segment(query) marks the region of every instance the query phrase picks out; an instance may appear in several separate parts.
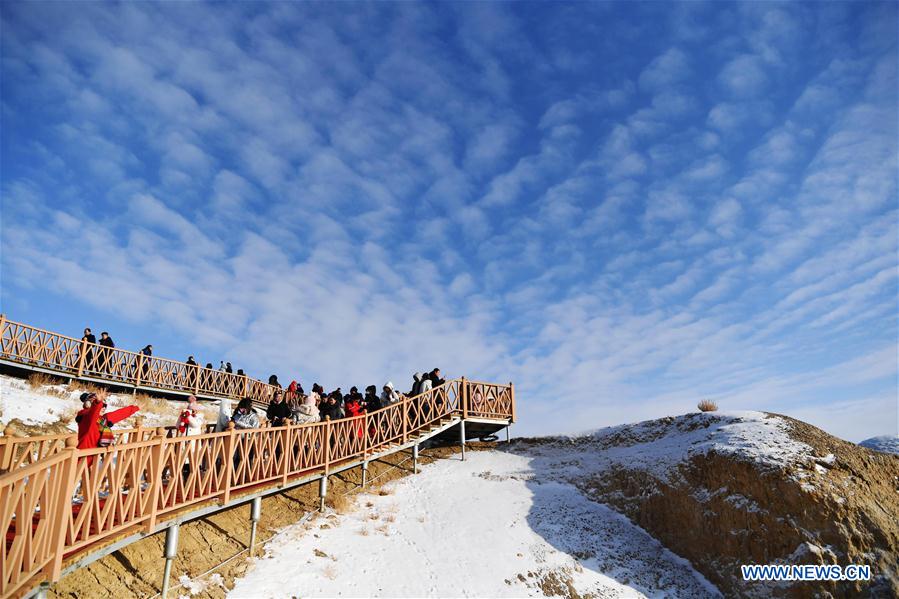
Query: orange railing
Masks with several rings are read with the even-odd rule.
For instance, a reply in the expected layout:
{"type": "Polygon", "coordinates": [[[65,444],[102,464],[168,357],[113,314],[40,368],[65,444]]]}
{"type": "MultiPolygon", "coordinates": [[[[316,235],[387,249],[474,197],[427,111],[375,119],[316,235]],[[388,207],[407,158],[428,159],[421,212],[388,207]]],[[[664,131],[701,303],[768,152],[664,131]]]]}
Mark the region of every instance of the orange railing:
{"type": "Polygon", "coordinates": [[[0,475],[0,524],[7,533],[0,555],[0,597],[23,594],[43,580],[57,581],[64,561],[72,561],[91,552],[99,544],[133,532],[154,532],[158,525],[193,506],[214,501],[226,507],[234,494],[249,494],[315,476],[418,439],[434,430],[435,425],[468,418],[489,419],[505,425],[514,419],[514,386],[454,379],[424,393],[370,413],[335,421],[210,433],[192,436],[173,436],[166,428],[121,430],[116,446],[78,451],[73,434],[11,440],[9,445],[0,447],[10,457],[6,474],[0,475]]]}
{"type": "Polygon", "coordinates": [[[257,403],[267,403],[276,387],[249,377],[120,349],[105,347],[5,319],[5,315],[0,315],[0,358],[26,366],[31,366],[79,378],[98,379],[111,383],[173,392],[192,393],[198,396],[236,398],[250,397],[257,403]]]}

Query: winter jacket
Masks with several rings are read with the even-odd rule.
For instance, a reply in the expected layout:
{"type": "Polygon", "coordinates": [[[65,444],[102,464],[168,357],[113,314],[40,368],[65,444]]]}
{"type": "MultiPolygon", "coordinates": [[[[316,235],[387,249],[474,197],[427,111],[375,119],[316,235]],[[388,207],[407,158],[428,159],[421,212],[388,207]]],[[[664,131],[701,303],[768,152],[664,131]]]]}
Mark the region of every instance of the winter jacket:
{"type": "Polygon", "coordinates": [[[373,393],[366,393],[364,400],[365,405],[368,412],[373,412],[373,411],[381,409],[382,407],[381,401],[377,394],[373,393]]]}
{"type": "Polygon", "coordinates": [[[292,412],[291,418],[295,424],[304,424],[318,422],[320,421],[320,413],[313,404],[303,404],[298,406],[296,411],[292,412]]]}
{"type": "Polygon", "coordinates": [[[381,392],[381,403],[382,407],[386,407],[401,400],[400,399],[399,395],[394,389],[392,382],[388,381],[385,385],[389,389],[381,392]]]}
{"type": "Polygon", "coordinates": [[[232,420],[235,424],[235,429],[251,429],[259,427],[259,419],[254,409],[251,409],[245,413],[238,409],[233,413],[232,420]]]}
{"type": "Polygon", "coordinates": [[[226,430],[231,419],[229,415],[230,411],[230,400],[226,399],[220,399],[219,413],[215,428],[215,432],[222,432],[226,430]]]}
{"type": "Polygon", "coordinates": [[[331,405],[324,401],[320,407],[320,418],[323,422],[328,417],[331,421],[343,418],[343,411],[338,404],[331,405]]]}
{"type": "Polygon", "coordinates": [[[413,397],[419,394],[421,391],[422,376],[421,373],[415,373],[413,376],[413,380],[414,380],[412,388],[409,394],[410,397],[413,397]]]}
{"type": "Polygon", "coordinates": [[[275,401],[269,403],[266,413],[267,419],[275,426],[283,426],[291,416],[291,411],[290,407],[286,401],[274,402],[275,401]]]}
{"type": "Polygon", "coordinates": [[[435,388],[445,383],[445,379],[440,378],[434,373],[432,372],[425,376],[430,379],[432,388],[435,388]]]}
{"type": "Polygon", "coordinates": [[[361,415],[365,413],[365,409],[363,409],[359,401],[352,397],[346,401],[344,405],[344,409],[347,416],[349,418],[361,415]]]}
{"type": "Polygon", "coordinates": [[[420,387],[419,394],[422,394],[432,389],[432,381],[428,378],[424,378],[421,383],[420,387]]]}
{"type": "Polygon", "coordinates": [[[111,428],[114,424],[129,417],[138,411],[140,407],[133,405],[108,412],[100,416],[98,415],[105,405],[100,402],[96,402],[88,408],[82,409],[77,416],[79,428],[79,438],[78,449],[84,449],[98,447],[102,444],[111,446],[113,438],[111,428]]]}
{"type": "Polygon", "coordinates": [[[105,338],[107,339],[102,339],[99,341],[99,345],[110,348],[115,348],[114,340],[110,337],[105,338]]]}
{"type": "Polygon", "coordinates": [[[188,435],[198,435],[204,433],[205,422],[205,418],[200,412],[189,409],[185,409],[182,413],[179,419],[179,432],[188,435]]]}

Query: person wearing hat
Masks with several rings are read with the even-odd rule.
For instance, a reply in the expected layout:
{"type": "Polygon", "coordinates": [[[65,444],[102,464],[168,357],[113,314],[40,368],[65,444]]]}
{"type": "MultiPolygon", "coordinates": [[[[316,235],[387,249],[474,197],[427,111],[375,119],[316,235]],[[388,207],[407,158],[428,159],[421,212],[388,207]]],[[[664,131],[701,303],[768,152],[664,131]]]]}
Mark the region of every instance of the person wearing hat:
{"type": "Polygon", "coordinates": [[[139,411],[139,407],[135,405],[129,406],[101,414],[107,405],[105,401],[107,393],[101,390],[97,393],[90,393],[85,403],[87,405],[75,416],[78,423],[78,449],[88,449],[98,447],[107,447],[113,444],[114,438],[112,431],[112,426],[139,411]]]}

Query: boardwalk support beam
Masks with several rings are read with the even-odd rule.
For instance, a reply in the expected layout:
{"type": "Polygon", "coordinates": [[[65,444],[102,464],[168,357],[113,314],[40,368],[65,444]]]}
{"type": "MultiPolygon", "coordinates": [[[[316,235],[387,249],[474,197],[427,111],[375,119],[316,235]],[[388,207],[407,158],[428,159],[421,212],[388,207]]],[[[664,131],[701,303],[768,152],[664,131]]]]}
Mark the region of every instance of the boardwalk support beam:
{"type": "Polygon", "coordinates": [[[325,499],[327,494],[328,478],[327,476],[322,476],[320,479],[319,493],[320,497],[320,511],[324,511],[325,503],[325,499]]]}
{"type": "Polygon", "coordinates": [[[260,519],[261,513],[261,497],[255,497],[251,502],[250,511],[251,529],[249,551],[250,558],[255,556],[255,550],[257,531],[257,525],[260,519]]]}
{"type": "Polygon", "coordinates": [[[463,462],[465,459],[465,446],[466,442],[465,429],[465,422],[463,419],[460,423],[460,437],[461,451],[461,455],[463,462]]]}
{"type": "Polygon", "coordinates": [[[362,487],[365,488],[367,482],[368,474],[368,470],[369,462],[367,461],[363,461],[362,466],[362,487]]]}
{"type": "Polygon", "coordinates": [[[169,588],[169,582],[171,571],[172,563],[177,554],[179,528],[179,524],[174,524],[166,529],[166,535],[164,551],[165,562],[161,595],[162,599],[166,599],[169,588]]]}
{"type": "Polygon", "coordinates": [[[415,444],[413,447],[413,473],[416,474],[418,473],[418,468],[419,448],[419,444],[415,444]]]}

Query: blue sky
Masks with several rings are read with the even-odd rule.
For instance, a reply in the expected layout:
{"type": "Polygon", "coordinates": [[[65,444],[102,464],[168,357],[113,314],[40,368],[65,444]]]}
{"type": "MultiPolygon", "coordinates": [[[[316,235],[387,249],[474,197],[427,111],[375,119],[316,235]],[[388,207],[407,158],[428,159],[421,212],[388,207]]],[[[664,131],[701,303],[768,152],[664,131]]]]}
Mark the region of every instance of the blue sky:
{"type": "Polygon", "coordinates": [[[574,431],[688,411],[705,396],[727,409],[760,409],[795,415],[850,440],[897,432],[897,9],[896,3],[495,3],[341,3],[2,3],[2,305],[7,317],[79,336],[83,326],[109,330],[119,346],[135,349],[152,342],[157,355],[215,363],[224,358],[252,374],[346,388],[391,380],[408,388],[412,372],[440,366],[446,375],[516,382],[524,434],[574,431]]]}

